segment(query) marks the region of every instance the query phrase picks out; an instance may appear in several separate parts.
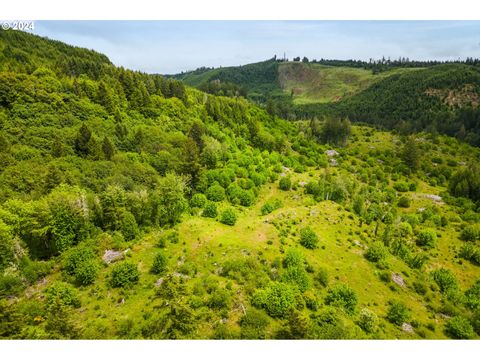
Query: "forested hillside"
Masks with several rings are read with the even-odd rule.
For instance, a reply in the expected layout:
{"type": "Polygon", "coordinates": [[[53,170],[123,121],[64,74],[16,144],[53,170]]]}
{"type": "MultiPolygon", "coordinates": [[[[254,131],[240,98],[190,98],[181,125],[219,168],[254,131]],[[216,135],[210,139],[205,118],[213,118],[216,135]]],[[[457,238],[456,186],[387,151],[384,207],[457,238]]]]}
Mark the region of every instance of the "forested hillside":
{"type": "MultiPolygon", "coordinates": [[[[359,339],[480,338],[480,150],[451,137],[429,133],[410,136],[353,125],[346,118],[333,118],[286,121],[232,92],[229,97],[208,94],[184,85],[181,81],[115,67],[102,54],[20,32],[0,30],[0,338],[21,339],[359,339]]],[[[235,81],[234,73],[224,80],[235,81]]]]}
{"type": "Polygon", "coordinates": [[[408,61],[404,60],[371,62],[328,60],[301,61],[298,57],[294,62],[285,62],[274,59],[264,62],[222,69],[203,69],[200,76],[194,72],[176,76],[187,84],[198,87],[205,91],[216,94],[221,92],[226,95],[243,95],[265,107],[269,113],[288,119],[305,119],[327,115],[341,118],[346,116],[352,121],[372,124],[381,128],[396,129],[406,134],[424,130],[454,136],[475,146],[480,146],[480,112],[479,108],[480,90],[479,86],[480,70],[478,59],[468,59],[464,62],[449,63],[408,61]],[[259,72],[265,75],[259,76],[259,72]]]}

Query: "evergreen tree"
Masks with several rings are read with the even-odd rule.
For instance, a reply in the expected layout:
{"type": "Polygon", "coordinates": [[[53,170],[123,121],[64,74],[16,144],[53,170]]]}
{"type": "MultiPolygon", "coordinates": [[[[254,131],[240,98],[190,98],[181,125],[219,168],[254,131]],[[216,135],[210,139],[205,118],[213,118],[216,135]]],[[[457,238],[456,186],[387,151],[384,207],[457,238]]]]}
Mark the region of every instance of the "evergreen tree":
{"type": "Polygon", "coordinates": [[[110,140],[106,137],[104,137],[102,144],[102,150],[106,160],[111,160],[114,154],[115,154],[115,150],[113,145],[110,140]]]}
{"type": "Polygon", "coordinates": [[[84,157],[88,155],[89,147],[89,143],[92,137],[92,134],[90,130],[87,125],[83,124],[82,125],[77,134],[74,145],[77,154],[84,157]]]}
{"type": "Polygon", "coordinates": [[[402,154],[402,158],[405,164],[407,165],[411,172],[415,172],[418,170],[420,163],[420,150],[414,138],[411,136],[407,138],[407,139],[403,147],[402,154]]]}

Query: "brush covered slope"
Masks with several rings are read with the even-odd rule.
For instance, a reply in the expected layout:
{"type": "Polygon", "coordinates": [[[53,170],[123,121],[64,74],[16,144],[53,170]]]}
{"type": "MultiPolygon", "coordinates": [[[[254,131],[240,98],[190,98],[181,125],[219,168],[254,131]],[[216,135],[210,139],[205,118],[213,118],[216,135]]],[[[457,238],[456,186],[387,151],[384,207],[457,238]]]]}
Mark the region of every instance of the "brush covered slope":
{"type": "Polygon", "coordinates": [[[274,117],[243,99],[212,96],[184,86],[178,81],[117,68],[99,54],[23,33],[0,31],[0,107],[0,338],[22,339],[262,339],[479,338],[480,308],[479,149],[445,136],[422,134],[410,138],[334,120],[290,122],[274,117]],[[50,54],[52,50],[64,55],[63,67],[50,54]]]}

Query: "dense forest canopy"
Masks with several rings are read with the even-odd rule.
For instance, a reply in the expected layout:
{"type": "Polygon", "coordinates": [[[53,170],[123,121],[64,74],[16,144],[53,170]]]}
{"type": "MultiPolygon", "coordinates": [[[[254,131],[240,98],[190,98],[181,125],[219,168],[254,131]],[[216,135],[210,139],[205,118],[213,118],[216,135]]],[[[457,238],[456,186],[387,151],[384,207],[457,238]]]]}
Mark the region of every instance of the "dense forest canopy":
{"type": "MultiPolygon", "coordinates": [[[[457,139],[432,132],[405,136],[403,131],[389,132],[352,124],[356,120],[347,109],[354,104],[354,97],[323,113],[332,115],[285,120],[278,116],[278,106],[263,96],[279,89],[274,74],[280,62],[275,59],[238,70],[224,68],[207,81],[203,93],[177,79],[117,68],[102,54],[20,32],[0,30],[0,338],[32,339],[117,338],[179,339],[184,338],[235,339],[266,339],[473,338],[480,336],[480,240],[479,149],[457,139]],[[247,100],[253,90],[259,103],[265,100],[265,108],[247,100]]],[[[405,113],[420,121],[411,130],[425,129],[430,119],[410,109],[414,106],[431,109],[432,116],[443,116],[442,96],[436,91],[424,95],[424,89],[446,90],[477,78],[477,68],[468,65],[450,64],[430,67],[408,77],[393,75],[361,93],[365,106],[376,105],[371,120],[378,125],[388,105],[400,98],[405,113]],[[420,100],[411,103],[407,96],[394,93],[408,87],[420,100]],[[385,92],[385,100],[378,102],[378,91],[385,92]]],[[[473,142],[478,121],[465,119],[464,139],[473,142]]],[[[448,132],[456,114],[447,122],[439,122],[448,132]]],[[[211,70],[205,69],[194,74],[202,77],[211,70]]],[[[384,127],[395,126],[385,117],[384,127]]]]}

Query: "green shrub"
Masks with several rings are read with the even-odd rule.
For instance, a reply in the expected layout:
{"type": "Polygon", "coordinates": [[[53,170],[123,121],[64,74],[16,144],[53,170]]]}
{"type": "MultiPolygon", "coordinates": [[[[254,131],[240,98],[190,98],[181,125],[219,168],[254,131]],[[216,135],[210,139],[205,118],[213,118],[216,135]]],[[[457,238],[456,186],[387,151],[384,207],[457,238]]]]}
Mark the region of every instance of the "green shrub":
{"type": "Polygon", "coordinates": [[[211,308],[219,309],[228,308],[231,301],[231,297],[229,292],[226,289],[216,288],[211,294],[209,299],[208,300],[207,305],[211,308]]]}
{"type": "Polygon", "coordinates": [[[14,259],[14,243],[13,238],[10,227],[8,226],[0,219],[0,272],[2,272],[5,268],[9,266],[14,259]]]}
{"type": "Polygon", "coordinates": [[[461,233],[460,238],[465,241],[473,241],[480,240],[480,225],[476,224],[475,225],[471,225],[467,226],[463,229],[461,233]]]}
{"type": "Polygon", "coordinates": [[[192,207],[203,208],[205,205],[207,201],[207,199],[205,195],[201,193],[197,193],[193,195],[190,201],[191,208],[192,207]]]}
{"type": "Polygon", "coordinates": [[[400,192],[405,192],[409,191],[410,188],[408,183],[404,182],[398,182],[393,185],[394,189],[400,192]]]}
{"type": "Polygon", "coordinates": [[[262,207],[261,209],[261,213],[262,215],[266,215],[272,212],[277,209],[281,208],[283,205],[281,201],[282,200],[276,199],[274,200],[270,200],[265,203],[262,207]]]}
{"type": "Polygon", "coordinates": [[[401,325],[408,320],[409,316],[409,311],[405,304],[401,302],[395,301],[391,301],[387,313],[387,320],[392,323],[399,326],[401,325]]]}
{"type": "Polygon", "coordinates": [[[286,177],[282,177],[279,182],[279,188],[282,190],[287,191],[291,189],[292,185],[291,179],[290,178],[285,176],[286,177]]]}
{"type": "Polygon", "coordinates": [[[448,291],[449,290],[458,288],[458,282],[454,274],[450,269],[441,268],[436,270],[432,271],[432,275],[434,280],[437,284],[439,287],[441,292],[444,293],[448,291]]]}
{"type": "Polygon", "coordinates": [[[300,230],[300,244],[306,248],[309,249],[314,249],[318,247],[318,241],[319,243],[318,237],[314,231],[309,227],[307,227],[300,230]]]}
{"type": "Polygon", "coordinates": [[[418,233],[416,240],[416,244],[419,246],[425,247],[427,248],[431,248],[435,247],[437,239],[437,237],[436,232],[432,229],[424,229],[418,233]]]}
{"type": "Polygon", "coordinates": [[[99,269],[100,271],[100,266],[98,262],[94,259],[90,259],[80,263],[76,268],[74,274],[75,278],[75,282],[82,285],[88,285],[94,283],[98,275],[99,269]]]}
{"type": "Polygon", "coordinates": [[[445,328],[445,331],[448,336],[454,339],[471,339],[475,337],[475,333],[472,326],[469,321],[465,318],[461,316],[455,316],[448,321],[445,328]]]}
{"type": "Polygon", "coordinates": [[[12,274],[0,274],[0,298],[13,295],[17,295],[23,290],[24,286],[22,280],[19,276],[12,274]]]}
{"type": "Polygon", "coordinates": [[[398,201],[398,206],[402,208],[409,208],[411,205],[411,200],[410,198],[406,196],[402,196],[398,201]]]}
{"type": "Polygon", "coordinates": [[[339,284],[329,289],[325,298],[325,303],[328,305],[337,306],[343,308],[347,313],[352,314],[355,310],[358,301],[356,293],[349,286],[345,284],[339,284]]]}
{"type": "Polygon", "coordinates": [[[372,244],[366,251],[364,255],[366,259],[372,262],[378,262],[384,260],[386,258],[388,251],[387,249],[382,242],[378,241],[372,244]]]}
{"type": "Polygon", "coordinates": [[[206,196],[208,200],[217,202],[221,201],[225,199],[225,191],[223,187],[218,184],[214,184],[208,188],[206,192],[206,196]]]}
{"type": "Polygon", "coordinates": [[[369,333],[373,333],[377,327],[378,325],[378,318],[376,314],[372,311],[365,308],[363,309],[362,309],[359,315],[358,324],[365,332],[369,333]]]}
{"type": "Polygon", "coordinates": [[[239,323],[241,327],[241,339],[265,339],[266,336],[265,331],[268,326],[270,322],[270,318],[262,311],[258,310],[254,308],[250,308],[240,319],[239,323]]]}
{"type": "Polygon", "coordinates": [[[152,266],[151,271],[151,272],[155,274],[162,274],[166,272],[167,268],[168,260],[166,256],[161,252],[155,256],[152,266]]]}
{"type": "Polygon", "coordinates": [[[96,280],[100,267],[96,257],[95,251],[90,247],[81,245],[67,251],[64,256],[63,267],[67,274],[72,275],[76,283],[82,285],[87,285],[92,284],[96,280]]]}
{"type": "Polygon", "coordinates": [[[285,257],[283,261],[283,264],[285,268],[294,267],[302,267],[304,264],[304,257],[301,251],[297,249],[293,248],[289,248],[286,252],[285,257]]]}
{"type": "Polygon", "coordinates": [[[121,231],[126,241],[130,241],[135,239],[138,236],[139,232],[137,223],[133,214],[127,211],[125,211],[122,216],[121,221],[120,231],[121,231]]]}
{"type": "Polygon", "coordinates": [[[255,202],[255,196],[252,190],[241,190],[238,194],[238,198],[240,205],[247,207],[253,205],[255,202]]]}
{"type": "Polygon", "coordinates": [[[205,206],[202,212],[202,216],[205,217],[212,218],[216,218],[218,214],[216,203],[208,202],[205,206]]]}
{"type": "Polygon", "coordinates": [[[320,268],[318,272],[315,277],[315,278],[323,287],[327,287],[329,282],[329,277],[327,269],[323,268],[320,268]]]}
{"type": "Polygon", "coordinates": [[[255,291],[252,298],[252,304],[257,307],[265,309],[270,316],[275,317],[284,317],[289,314],[292,309],[296,306],[296,298],[294,289],[289,285],[277,282],[275,282],[265,289],[255,291]]]}
{"type": "Polygon", "coordinates": [[[114,264],[111,271],[110,285],[113,287],[129,287],[138,282],[139,278],[139,272],[136,265],[126,261],[125,261],[114,264]]]}
{"type": "Polygon", "coordinates": [[[221,223],[232,226],[235,225],[237,218],[235,211],[231,208],[228,208],[221,213],[220,220],[221,223]]]}
{"type": "Polygon", "coordinates": [[[67,283],[61,282],[56,282],[49,287],[45,290],[46,298],[46,305],[47,309],[56,309],[57,307],[68,306],[76,308],[80,307],[81,303],[78,295],[78,291],[71,285],[67,283]]]}
{"type": "Polygon", "coordinates": [[[289,283],[298,287],[301,292],[305,292],[307,290],[311,287],[311,280],[306,271],[303,267],[295,266],[290,266],[285,272],[280,279],[284,282],[289,283]]]}
{"type": "Polygon", "coordinates": [[[471,288],[468,289],[465,293],[465,305],[469,308],[473,310],[475,310],[480,309],[480,279],[473,284],[471,288]]]}

